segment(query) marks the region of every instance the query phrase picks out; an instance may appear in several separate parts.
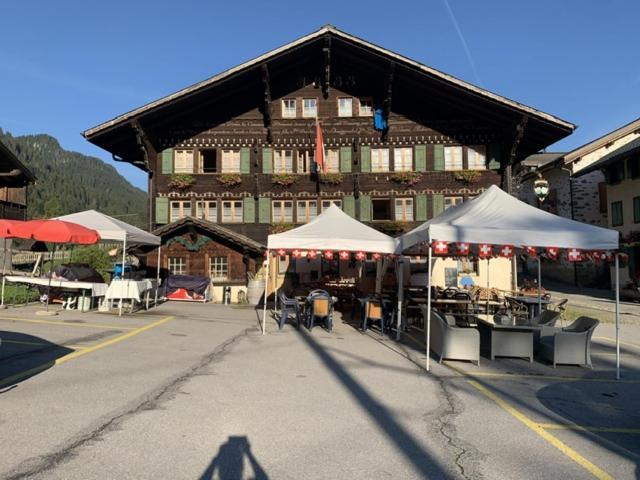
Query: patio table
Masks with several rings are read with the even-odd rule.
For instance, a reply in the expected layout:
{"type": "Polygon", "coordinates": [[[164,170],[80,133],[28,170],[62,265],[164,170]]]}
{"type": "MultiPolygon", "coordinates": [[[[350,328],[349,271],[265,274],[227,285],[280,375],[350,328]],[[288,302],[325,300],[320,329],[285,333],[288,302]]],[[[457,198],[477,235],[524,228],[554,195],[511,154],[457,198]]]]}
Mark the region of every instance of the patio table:
{"type": "MultiPolygon", "coordinates": [[[[539,310],[539,301],[538,297],[528,296],[508,296],[507,299],[511,299],[526,305],[528,309],[529,313],[529,319],[533,319],[541,313],[539,310]]],[[[543,309],[550,303],[550,300],[542,298],[544,299],[540,299],[540,303],[543,309]]]]}
{"type": "Polygon", "coordinates": [[[497,356],[508,357],[528,358],[531,364],[533,361],[533,335],[534,328],[529,325],[508,325],[498,324],[490,320],[478,317],[477,322],[480,333],[481,343],[481,349],[489,349],[491,361],[497,356]]]}

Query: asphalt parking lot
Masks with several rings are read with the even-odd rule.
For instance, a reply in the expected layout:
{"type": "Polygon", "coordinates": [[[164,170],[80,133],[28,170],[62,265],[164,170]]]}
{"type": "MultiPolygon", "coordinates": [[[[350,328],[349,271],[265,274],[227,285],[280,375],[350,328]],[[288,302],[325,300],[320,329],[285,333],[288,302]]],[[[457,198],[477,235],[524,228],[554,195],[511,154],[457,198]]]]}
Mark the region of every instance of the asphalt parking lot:
{"type": "Polygon", "coordinates": [[[411,333],[399,344],[371,330],[365,335],[338,319],[332,335],[317,327],[312,333],[287,326],[281,331],[270,321],[268,336],[259,335],[256,311],[215,305],[168,303],[153,310],[123,317],[94,313],[66,312],[54,317],[37,317],[34,307],[0,310],[0,430],[3,436],[0,477],[9,479],[164,478],[196,479],[297,478],[636,478],[640,449],[640,414],[637,407],[640,394],[640,326],[623,327],[622,381],[613,380],[613,326],[600,325],[594,337],[594,371],[578,367],[552,368],[546,364],[515,359],[486,360],[478,367],[464,362],[432,363],[432,374],[425,373],[420,334],[411,333]]]}

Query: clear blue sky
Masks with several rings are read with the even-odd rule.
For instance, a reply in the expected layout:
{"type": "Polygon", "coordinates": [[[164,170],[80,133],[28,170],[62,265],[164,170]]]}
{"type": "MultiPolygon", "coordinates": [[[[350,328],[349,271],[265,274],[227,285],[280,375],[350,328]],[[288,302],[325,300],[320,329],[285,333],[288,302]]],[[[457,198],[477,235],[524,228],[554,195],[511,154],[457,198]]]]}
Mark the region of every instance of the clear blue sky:
{"type": "MultiPolygon", "coordinates": [[[[640,3],[636,0],[538,0],[534,1],[492,0],[338,1],[223,1],[113,0],[96,2],[73,0],[3,0],[0,36],[0,127],[15,134],[48,133],[58,138],[64,148],[94,155],[111,162],[110,155],[85,141],[79,132],[110,118],[238,64],[314,30],[327,23],[473,83],[578,124],[577,132],[551,149],[571,149],[640,116],[640,27],[640,3]]],[[[128,165],[116,164],[120,172],[139,187],[146,188],[146,174],[128,165]]]]}

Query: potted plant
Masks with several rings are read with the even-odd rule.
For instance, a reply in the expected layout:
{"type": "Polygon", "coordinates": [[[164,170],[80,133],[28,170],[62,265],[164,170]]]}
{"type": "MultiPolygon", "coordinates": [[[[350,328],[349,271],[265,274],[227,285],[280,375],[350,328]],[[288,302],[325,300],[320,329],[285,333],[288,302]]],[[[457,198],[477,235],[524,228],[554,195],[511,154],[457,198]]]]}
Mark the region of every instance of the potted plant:
{"type": "Polygon", "coordinates": [[[345,179],[341,173],[319,173],[318,178],[320,183],[332,185],[339,185],[345,179]]]}
{"type": "Polygon", "coordinates": [[[270,233],[275,234],[284,232],[293,229],[296,225],[292,223],[282,222],[278,222],[280,223],[275,223],[271,224],[270,233]]]}
{"type": "Polygon", "coordinates": [[[405,186],[412,186],[418,183],[422,177],[421,173],[417,172],[409,171],[405,171],[403,172],[396,172],[390,176],[390,180],[396,183],[401,184],[405,186]]]}
{"type": "Polygon", "coordinates": [[[467,184],[475,183],[479,180],[481,175],[479,171],[475,170],[462,170],[454,173],[455,180],[463,182],[467,184]]]}
{"type": "Polygon", "coordinates": [[[283,187],[287,187],[293,185],[297,180],[297,176],[293,174],[289,173],[281,173],[277,174],[272,174],[272,183],[279,186],[283,187]]]}
{"type": "Polygon", "coordinates": [[[171,188],[183,190],[190,188],[195,182],[195,178],[191,175],[181,173],[183,174],[175,174],[171,175],[168,185],[171,188]]]}
{"type": "Polygon", "coordinates": [[[404,227],[401,222],[393,221],[386,221],[382,223],[376,223],[371,225],[376,229],[388,235],[395,235],[404,232],[404,227]]]}
{"type": "Polygon", "coordinates": [[[242,184],[242,179],[240,174],[236,173],[230,173],[226,174],[222,174],[217,177],[218,182],[228,188],[236,186],[242,184]]]}

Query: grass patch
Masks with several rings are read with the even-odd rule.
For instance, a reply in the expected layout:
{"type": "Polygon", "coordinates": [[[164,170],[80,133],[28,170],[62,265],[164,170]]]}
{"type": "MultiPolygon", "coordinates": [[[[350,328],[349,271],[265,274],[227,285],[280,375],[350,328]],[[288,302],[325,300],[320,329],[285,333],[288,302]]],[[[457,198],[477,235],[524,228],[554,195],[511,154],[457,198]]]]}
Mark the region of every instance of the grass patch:
{"type": "Polygon", "coordinates": [[[30,288],[26,285],[22,284],[5,284],[4,303],[8,305],[21,305],[39,301],[39,293],[37,289],[30,288]]]}
{"type": "Polygon", "coordinates": [[[605,312],[597,310],[573,306],[569,306],[566,311],[566,316],[567,324],[569,324],[578,318],[582,316],[587,316],[598,320],[602,323],[615,323],[615,316],[613,313],[605,312]]]}

